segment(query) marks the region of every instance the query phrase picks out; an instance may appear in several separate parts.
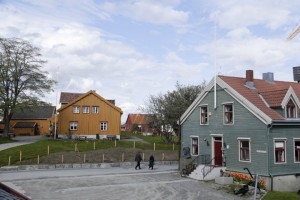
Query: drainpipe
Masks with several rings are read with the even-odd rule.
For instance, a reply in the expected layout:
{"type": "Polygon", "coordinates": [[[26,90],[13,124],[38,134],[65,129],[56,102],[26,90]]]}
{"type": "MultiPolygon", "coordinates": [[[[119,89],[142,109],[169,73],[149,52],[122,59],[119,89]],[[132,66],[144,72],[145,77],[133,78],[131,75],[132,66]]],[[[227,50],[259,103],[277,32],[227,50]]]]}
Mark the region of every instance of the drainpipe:
{"type": "Polygon", "coordinates": [[[273,193],[273,175],[269,173],[269,174],[271,178],[271,190],[273,193]]]}
{"type": "Polygon", "coordinates": [[[270,135],[270,131],[272,127],[272,124],[268,124],[267,127],[267,153],[268,159],[267,166],[268,174],[270,175],[271,179],[271,191],[273,191],[273,175],[271,175],[270,170],[270,147],[269,143],[270,135]]]}

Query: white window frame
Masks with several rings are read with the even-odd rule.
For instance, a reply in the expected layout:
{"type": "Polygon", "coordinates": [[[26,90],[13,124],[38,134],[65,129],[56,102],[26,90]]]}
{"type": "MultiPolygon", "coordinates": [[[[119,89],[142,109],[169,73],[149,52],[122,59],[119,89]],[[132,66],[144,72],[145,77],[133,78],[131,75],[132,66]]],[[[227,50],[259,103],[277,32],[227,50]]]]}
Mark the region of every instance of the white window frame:
{"type": "Polygon", "coordinates": [[[108,129],[108,122],[100,122],[100,131],[107,131],[108,129]]]}
{"type": "Polygon", "coordinates": [[[238,149],[239,155],[238,153],[239,157],[239,162],[246,162],[250,163],[251,161],[251,139],[249,138],[238,138],[238,145],[239,143],[238,148],[238,149]],[[242,160],[241,157],[241,145],[243,141],[248,141],[249,143],[249,160],[242,160]]]}
{"type": "Polygon", "coordinates": [[[190,136],[191,151],[191,155],[194,156],[198,156],[199,154],[199,136],[190,136]],[[194,150],[193,139],[196,139],[197,141],[197,154],[193,153],[196,152],[194,150]]]}
{"type": "Polygon", "coordinates": [[[99,106],[92,106],[92,113],[94,114],[98,114],[99,112],[99,106]]]}
{"type": "Polygon", "coordinates": [[[296,150],[295,142],[300,142],[300,138],[294,138],[293,140],[293,144],[294,158],[294,163],[300,163],[300,151],[299,153],[300,150],[300,146],[296,146],[299,147],[297,149],[299,150],[298,153],[299,161],[296,160],[296,150]]]}
{"type": "Polygon", "coordinates": [[[286,143],[287,139],[285,138],[274,138],[273,140],[273,144],[274,160],[274,164],[286,164],[287,162],[286,152],[287,150],[286,143]],[[283,142],[284,144],[284,161],[282,162],[276,162],[276,142],[283,142]]]}
{"type": "Polygon", "coordinates": [[[74,105],[73,108],[73,113],[77,113],[76,114],[80,113],[80,106],[74,105]]]}
{"type": "Polygon", "coordinates": [[[74,130],[78,130],[78,122],[76,121],[71,121],[69,124],[69,130],[74,131],[74,130]]]}
{"type": "Polygon", "coordinates": [[[223,103],[223,124],[226,125],[234,125],[234,106],[233,102],[225,102],[227,103],[223,103]],[[225,113],[225,109],[227,105],[231,105],[232,107],[232,123],[225,123],[226,118],[225,113]]]}
{"type": "Polygon", "coordinates": [[[87,106],[82,106],[82,111],[84,114],[88,114],[89,112],[89,108],[91,107],[87,106]]]}
{"type": "Polygon", "coordinates": [[[285,117],[289,119],[291,119],[298,118],[298,114],[297,109],[298,111],[297,105],[293,99],[291,98],[290,98],[287,103],[285,107],[285,117]],[[290,117],[291,115],[290,108],[289,110],[288,105],[290,101],[292,102],[294,106],[293,115],[295,117],[290,117]]]}
{"type": "Polygon", "coordinates": [[[200,125],[208,125],[209,123],[209,116],[208,118],[209,114],[208,109],[208,105],[200,105],[200,125]],[[203,118],[203,111],[202,113],[203,110],[201,109],[206,108],[206,123],[202,123],[203,119],[202,116],[203,118]]]}

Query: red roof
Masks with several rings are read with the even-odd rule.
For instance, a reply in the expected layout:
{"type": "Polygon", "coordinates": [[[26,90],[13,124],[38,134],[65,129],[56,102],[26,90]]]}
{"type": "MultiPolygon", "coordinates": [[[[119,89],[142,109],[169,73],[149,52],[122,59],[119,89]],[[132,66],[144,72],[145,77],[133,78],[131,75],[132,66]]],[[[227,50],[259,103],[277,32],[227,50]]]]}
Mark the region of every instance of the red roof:
{"type": "Polygon", "coordinates": [[[128,121],[130,121],[131,124],[148,124],[148,119],[149,115],[147,114],[128,114],[127,122],[128,121]]]}
{"type": "Polygon", "coordinates": [[[271,82],[265,80],[259,79],[254,79],[253,82],[254,90],[246,86],[246,78],[219,76],[222,80],[251,103],[268,116],[273,120],[282,120],[285,118],[271,108],[277,107],[281,107],[281,104],[287,92],[290,87],[292,88],[299,99],[300,99],[300,83],[292,82],[277,81],[271,82]]]}

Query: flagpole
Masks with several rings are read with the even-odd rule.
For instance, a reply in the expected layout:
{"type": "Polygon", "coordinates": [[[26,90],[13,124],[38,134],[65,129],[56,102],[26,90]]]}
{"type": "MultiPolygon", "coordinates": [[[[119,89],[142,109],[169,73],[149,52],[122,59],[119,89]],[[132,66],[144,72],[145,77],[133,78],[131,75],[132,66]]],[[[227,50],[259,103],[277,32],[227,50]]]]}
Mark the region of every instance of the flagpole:
{"type": "Polygon", "coordinates": [[[218,108],[217,107],[217,88],[216,90],[217,82],[216,84],[217,80],[217,71],[216,67],[217,69],[216,56],[216,48],[217,50],[216,43],[216,34],[217,24],[216,26],[217,20],[217,14],[215,14],[215,18],[214,31],[214,72],[215,70],[214,74],[215,72],[214,79],[214,109],[218,108]]]}

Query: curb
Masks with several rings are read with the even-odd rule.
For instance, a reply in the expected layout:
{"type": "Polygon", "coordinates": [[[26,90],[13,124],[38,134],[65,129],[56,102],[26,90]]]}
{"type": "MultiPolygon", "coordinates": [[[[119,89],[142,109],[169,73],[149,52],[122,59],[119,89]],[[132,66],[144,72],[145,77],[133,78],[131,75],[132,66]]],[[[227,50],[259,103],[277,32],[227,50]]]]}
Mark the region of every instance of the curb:
{"type": "MultiPolygon", "coordinates": [[[[9,166],[5,166],[0,168],[0,172],[4,172],[23,171],[44,170],[65,169],[99,169],[103,168],[122,167],[129,167],[133,166],[137,163],[135,162],[122,162],[118,163],[91,163],[71,164],[58,164],[42,165],[44,164],[36,165],[29,165],[9,166]]],[[[180,161],[158,161],[154,163],[156,164],[154,165],[178,165],[180,161]]],[[[148,162],[141,162],[141,165],[148,165],[148,162]]]]}

